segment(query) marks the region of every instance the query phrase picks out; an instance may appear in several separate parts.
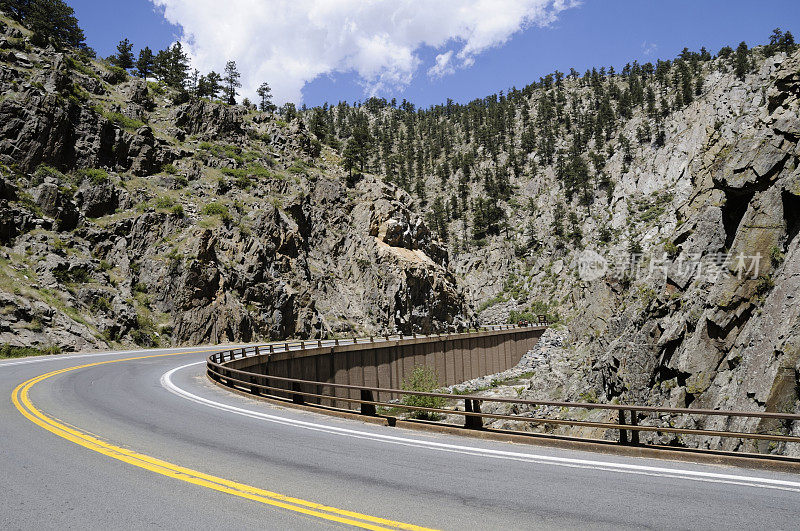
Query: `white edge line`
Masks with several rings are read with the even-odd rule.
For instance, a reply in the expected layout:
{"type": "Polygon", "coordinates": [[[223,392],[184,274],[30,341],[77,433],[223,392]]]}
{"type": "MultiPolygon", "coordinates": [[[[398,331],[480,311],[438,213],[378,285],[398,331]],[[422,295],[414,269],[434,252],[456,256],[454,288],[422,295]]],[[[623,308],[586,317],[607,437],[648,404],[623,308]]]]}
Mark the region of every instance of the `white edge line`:
{"type": "Polygon", "coordinates": [[[185,347],[135,350],[117,351],[106,351],[85,353],[81,354],[29,356],[15,361],[0,362],[0,370],[4,367],[37,363],[77,359],[81,358],[118,355],[132,355],[168,352],[175,352],[175,353],[199,351],[216,352],[219,347],[219,351],[240,348],[250,345],[206,345],[208,346],[185,347]]]}
{"type": "Polygon", "coordinates": [[[697,471],[692,470],[560,457],[490,449],[429,441],[367,432],[281,417],[225,404],[198,396],[183,389],[174,384],[172,377],[177,371],[206,362],[194,362],[171,369],[163,374],[160,381],[165,389],[185,399],[213,408],[264,421],[293,426],[308,430],[325,432],[350,437],[456,453],[526,462],[545,463],[574,468],[585,468],[626,473],[747,486],[800,492],[800,482],[765,478],[697,471]]]}

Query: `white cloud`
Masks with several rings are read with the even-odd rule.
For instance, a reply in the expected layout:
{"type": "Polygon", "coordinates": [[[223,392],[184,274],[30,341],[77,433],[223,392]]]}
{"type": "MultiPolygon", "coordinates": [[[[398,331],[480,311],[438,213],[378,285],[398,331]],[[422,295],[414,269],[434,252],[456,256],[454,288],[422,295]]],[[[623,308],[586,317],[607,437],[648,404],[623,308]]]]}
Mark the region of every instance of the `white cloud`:
{"type": "Polygon", "coordinates": [[[454,73],[455,72],[455,68],[451,62],[454,51],[449,49],[447,52],[437,55],[435,59],[435,64],[428,71],[428,75],[432,77],[437,78],[454,73]]]}
{"type": "Polygon", "coordinates": [[[432,76],[442,76],[454,72],[456,67],[469,67],[481,52],[504,43],[515,33],[532,25],[545,26],[554,22],[561,11],[579,4],[576,0],[227,0],[223,4],[217,0],[151,0],[155,5],[163,8],[166,19],[183,27],[182,42],[187,46],[196,67],[202,71],[221,70],[228,59],[236,60],[243,75],[244,93],[252,98],[258,85],[264,81],[269,82],[278,103],[302,100],[301,91],[304,85],[319,76],[339,72],[355,72],[360,78],[367,94],[376,94],[408,85],[422,62],[418,53],[424,47],[451,48],[439,54],[427,73],[432,76]]]}
{"type": "Polygon", "coordinates": [[[654,43],[650,43],[646,41],[644,41],[641,46],[642,52],[644,56],[651,56],[656,53],[658,49],[658,45],[654,43]]]}

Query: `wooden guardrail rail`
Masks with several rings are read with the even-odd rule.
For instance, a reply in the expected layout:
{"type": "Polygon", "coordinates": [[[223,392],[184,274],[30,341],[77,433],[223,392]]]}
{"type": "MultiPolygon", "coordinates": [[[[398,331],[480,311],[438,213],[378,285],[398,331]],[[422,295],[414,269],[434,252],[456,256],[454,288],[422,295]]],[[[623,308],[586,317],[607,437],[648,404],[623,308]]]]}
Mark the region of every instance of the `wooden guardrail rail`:
{"type": "MultiPolygon", "coordinates": [[[[402,345],[447,340],[451,335],[407,337],[316,341],[310,342],[294,342],[227,350],[212,354],[207,361],[207,373],[210,378],[227,386],[244,390],[257,395],[269,395],[302,403],[328,404],[358,410],[361,414],[375,416],[379,407],[464,416],[464,428],[481,429],[485,419],[500,419],[532,424],[561,425],[607,429],[618,431],[618,442],[622,444],[639,444],[639,432],[650,432],[795,443],[800,443],[800,437],[784,433],[766,433],[720,430],[641,424],[644,415],[662,414],[690,416],[773,419],[789,424],[800,420],[800,414],[759,411],[739,411],[665,407],[622,404],[607,404],[521,399],[415,391],[391,387],[381,387],[374,385],[357,385],[263,373],[235,366],[243,360],[257,360],[278,353],[289,354],[314,349],[323,350],[333,354],[340,350],[359,345],[361,349],[402,345]],[[517,415],[481,412],[481,404],[486,402],[503,403],[527,406],[552,406],[569,410],[610,410],[616,412],[616,420],[607,422],[568,419],[536,415],[517,415]],[[402,400],[390,399],[413,395],[464,401],[464,410],[424,407],[406,404],[402,400]]],[[[470,333],[475,335],[520,332],[526,328],[506,326],[470,333]]]]}

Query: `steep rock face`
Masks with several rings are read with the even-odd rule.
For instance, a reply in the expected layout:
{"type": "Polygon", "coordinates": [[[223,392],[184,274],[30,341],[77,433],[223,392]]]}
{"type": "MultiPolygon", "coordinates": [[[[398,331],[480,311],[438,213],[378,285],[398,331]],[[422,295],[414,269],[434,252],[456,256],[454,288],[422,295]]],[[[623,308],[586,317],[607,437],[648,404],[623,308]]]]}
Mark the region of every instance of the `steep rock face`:
{"type": "Polygon", "coordinates": [[[231,138],[239,138],[245,133],[243,116],[247,113],[243,108],[218,105],[202,101],[192,102],[181,105],[172,111],[172,117],[176,126],[191,135],[197,135],[204,139],[231,138]]]}
{"type": "MultiPolygon", "coordinates": [[[[800,54],[767,64],[754,77],[765,79],[767,99],[741,92],[735,101],[730,100],[736,89],[724,86],[686,112],[694,115],[679,133],[683,147],[666,146],[672,154],[661,168],[672,168],[675,158],[684,161],[673,190],[685,190],[674,202],[678,225],[664,224],[660,230],[674,249],[656,273],[638,281],[634,292],[626,291],[613,276],[577,285],[573,292],[577,312],[570,325],[576,356],[587,355],[592,368],[589,374],[578,372],[566,381],[589,381],[603,399],[681,407],[792,412],[800,410],[800,307],[796,299],[800,283],[800,241],[797,237],[800,214],[800,154],[797,131],[800,54]],[[737,121],[735,132],[713,127],[721,115],[715,104],[729,111],[736,103],[750,108],[737,121]]],[[[736,431],[776,430],[781,433],[800,433],[794,424],[717,417],[706,419],[654,417],[643,422],[736,431]]],[[[650,434],[644,439],[731,450],[742,449],[797,454],[797,449],[782,445],[723,440],[660,437],[650,434]]],[[[657,185],[671,181],[656,170],[654,176],[641,175],[633,187],[657,185]]],[[[644,248],[658,255],[660,248],[652,243],[644,248]]]]}
{"type": "Polygon", "coordinates": [[[408,196],[374,178],[364,179],[356,190],[347,187],[335,151],[325,151],[300,121],[282,122],[271,114],[200,100],[177,104],[186,95],[137,79],[124,80],[100,61],[28,47],[26,53],[6,49],[8,40],[0,40],[0,82],[5,96],[0,100],[0,257],[0,342],[17,345],[52,346],[75,350],[121,345],[191,344],[364,333],[459,330],[470,320],[471,312],[447,266],[447,253],[432,237],[422,218],[413,214],[408,196]]]}
{"type": "Polygon", "coordinates": [[[336,270],[336,281],[320,278],[318,284],[318,304],[334,316],[331,325],[336,329],[347,329],[346,321],[355,318],[377,323],[367,329],[371,333],[396,331],[411,332],[460,329],[468,323],[469,313],[463,294],[447,267],[447,254],[433,238],[420,217],[411,213],[406,205],[411,200],[404,192],[373,179],[366,179],[359,183],[356,192],[358,199],[352,207],[341,199],[342,191],[320,182],[311,195],[311,204],[320,207],[312,209],[310,218],[311,238],[316,243],[310,257],[309,267],[313,271],[336,270]],[[334,229],[318,230],[324,218],[335,222],[334,229]],[[334,253],[341,253],[344,258],[331,263],[328,257],[334,253]],[[362,232],[354,233],[348,227],[362,227],[362,232]]]}
{"type": "Polygon", "coordinates": [[[92,110],[77,105],[54,94],[42,94],[32,89],[16,97],[10,97],[0,102],[0,160],[9,165],[15,165],[23,171],[32,171],[40,164],[45,162],[62,169],[77,167],[107,167],[140,175],[146,175],[157,171],[165,164],[176,158],[166,145],[154,138],[151,128],[144,126],[131,133],[123,130],[92,110]]]}

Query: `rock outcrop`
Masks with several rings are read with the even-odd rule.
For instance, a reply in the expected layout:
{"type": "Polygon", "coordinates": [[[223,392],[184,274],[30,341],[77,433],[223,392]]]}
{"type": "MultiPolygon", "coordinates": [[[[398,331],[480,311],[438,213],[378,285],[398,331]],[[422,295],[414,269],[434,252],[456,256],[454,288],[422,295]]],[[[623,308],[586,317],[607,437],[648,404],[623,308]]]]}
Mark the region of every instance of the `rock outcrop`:
{"type": "MultiPolygon", "coordinates": [[[[125,78],[102,62],[28,46],[25,53],[15,49],[0,49],[0,232],[0,293],[4,309],[0,318],[0,342],[75,350],[122,345],[192,344],[352,334],[457,330],[467,325],[473,315],[447,265],[447,252],[434,240],[422,219],[413,213],[408,195],[374,178],[362,180],[356,193],[348,187],[339,166],[321,162],[321,145],[298,119],[286,125],[268,113],[253,113],[243,107],[196,100],[175,104],[187,97],[164,86],[125,78]]],[[[9,23],[4,32],[20,32],[9,23]]]]}

